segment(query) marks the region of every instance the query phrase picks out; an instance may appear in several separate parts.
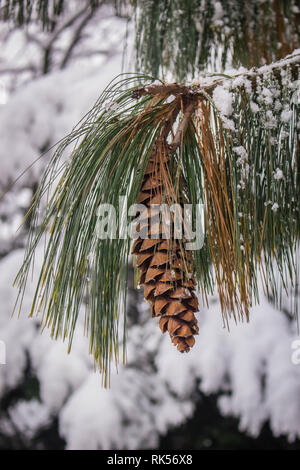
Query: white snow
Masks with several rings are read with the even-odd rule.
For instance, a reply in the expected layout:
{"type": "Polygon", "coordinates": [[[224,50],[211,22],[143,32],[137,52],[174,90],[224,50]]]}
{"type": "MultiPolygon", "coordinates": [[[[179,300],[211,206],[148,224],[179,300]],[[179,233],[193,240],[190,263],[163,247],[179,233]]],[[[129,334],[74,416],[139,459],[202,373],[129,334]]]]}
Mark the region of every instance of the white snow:
{"type": "Polygon", "coordinates": [[[224,25],[222,20],[224,13],[222,5],[219,1],[215,1],[217,2],[214,2],[214,13],[213,15],[212,22],[216,27],[224,25]]]}
{"type": "Polygon", "coordinates": [[[281,114],[281,121],[285,123],[289,122],[291,118],[292,114],[292,111],[288,109],[284,109],[281,114]]]}
{"type": "MultiPolygon", "coordinates": [[[[204,393],[220,393],[219,407],[222,413],[240,418],[240,428],[255,436],[268,419],[272,430],[277,434],[285,433],[292,439],[300,435],[300,413],[299,404],[300,382],[300,367],[292,364],[292,344],[297,337],[295,324],[277,310],[262,296],[261,304],[250,311],[250,324],[230,322],[230,332],[222,327],[222,318],[219,304],[214,297],[209,299],[210,309],[202,309],[198,315],[200,331],[194,347],[188,355],[180,355],[172,345],[167,335],[162,336],[156,321],[151,318],[146,305],[142,305],[147,323],[134,325],[129,329],[128,352],[128,366],[120,366],[118,375],[113,367],[111,389],[103,389],[100,375],[94,372],[92,361],[88,354],[88,341],[83,335],[83,321],[79,321],[71,354],[67,356],[65,344],[50,340],[48,330],[41,335],[36,328],[37,321],[26,318],[32,296],[32,288],[27,292],[20,319],[9,319],[15,293],[10,283],[20,263],[23,252],[21,250],[0,261],[0,292],[2,300],[0,335],[7,345],[7,366],[0,366],[0,395],[17,384],[21,379],[25,366],[25,352],[28,353],[41,385],[41,404],[24,404],[10,410],[20,429],[28,429],[29,434],[34,432],[38,426],[43,426],[51,415],[59,414],[60,433],[66,440],[68,449],[154,448],[157,444],[159,436],[167,431],[170,426],[183,423],[194,411],[193,394],[199,380],[200,388],[204,393]],[[149,359],[152,355],[155,362],[155,369],[150,368],[149,359]],[[141,364],[140,370],[132,365],[136,362],[141,364]],[[262,388],[263,377],[266,385],[262,388]]],[[[42,258],[42,250],[37,255],[37,269],[42,258]]]]}
{"type": "Polygon", "coordinates": [[[276,100],[274,104],[274,109],[275,111],[279,111],[282,107],[282,105],[279,100],[276,100]]]}
{"type": "Polygon", "coordinates": [[[279,168],[277,168],[274,175],[274,179],[276,180],[280,180],[284,178],[284,176],[282,170],[279,168]]]}
{"type": "Polygon", "coordinates": [[[45,405],[34,399],[29,401],[22,400],[18,402],[13,408],[9,409],[9,415],[10,419],[13,424],[15,429],[17,429],[19,433],[24,435],[28,439],[32,438],[36,433],[48,425],[50,421],[49,411],[45,405]]]}
{"type": "Polygon", "coordinates": [[[255,114],[259,112],[259,107],[255,102],[251,101],[250,104],[251,111],[255,114]]]}
{"type": "Polygon", "coordinates": [[[223,127],[226,129],[230,130],[234,132],[235,130],[235,128],[233,120],[227,118],[223,116],[222,119],[223,127]]]}
{"type": "Polygon", "coordinates": [[[233,151],[237,154],[238,154],[241,159],[241,161],[243,161],[247,159],[248,155],[246,149],[242,146],[236,146],[238,147],[233,147],[233,151]]]}
{"type": "Polygon", "coordinates": [[[233,111],[232,100],[232,95],[228,90],[223,87],[219,85],[214,89],[213,94],[213,100],[217,108],[223,116],[227,116],[231,115],[233,111]]]}

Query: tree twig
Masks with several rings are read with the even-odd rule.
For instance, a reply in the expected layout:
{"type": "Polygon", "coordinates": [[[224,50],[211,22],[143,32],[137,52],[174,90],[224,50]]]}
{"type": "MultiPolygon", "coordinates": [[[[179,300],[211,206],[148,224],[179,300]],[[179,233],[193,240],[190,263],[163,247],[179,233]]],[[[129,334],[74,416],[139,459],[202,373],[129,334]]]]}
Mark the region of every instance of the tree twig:
{"type": "Polygon", "coordinates": [[[62,25],[55,33],[47,45],[44,50],[44,57],[43,74],[47,74],[49,70],[49,68],[51,64],[51,53],[54,42],[55,42],[63,31],[73,25],[77,20],[79,18],[86,12],[87,7],[85,6],[62,25]]]}
{"type": "Polygon", "coordinates": [[[152,95],[162,95],[169,96],[173,95],[176,96],[180,95],[184,97],[199,97],[204,95],[202,94],[211,94],[214,89],[217,85],[221,85],[228,80],[233,80],[239,77],[242,77],[252,79],[263,76],[267,73],[275,73],[288,67],[295,68],[299,67],[300,59],[300,54],[297,49],[297,53],[291,54],[285,57],[285,58],[267,66],[263,66],[257,69],[253,68],[245,72],[230,76],[223,76],[219,80],[203,86],[194,84],[190,86],[174,83],[168,83],[154,84],[134,90],[132,94],[133,98],[138,99],[143,96],[152,95]]]}
{"type": "Polygon", "coordinates": [[[82,36],[82,32],[85,27],[88,23],[93,17],[95,9],[91,9],[89,12],[83,19],[76,30],[73,36],[73,38],[69,46],[61,63],[60,68],[63,69],[65,68],[70,58],[75,47],[80,40],[82,36]]]}
{"type": "Polygon", "coordinates": [[[182,139],[185,133],[190,119],[195,109],[196,102],[194,100],[188,104],[184,112],[183,117],[179,125],[175,135],[169,147],[171,151],[172,152],[173,152],[178,148],[182,141],[182,139]]]}

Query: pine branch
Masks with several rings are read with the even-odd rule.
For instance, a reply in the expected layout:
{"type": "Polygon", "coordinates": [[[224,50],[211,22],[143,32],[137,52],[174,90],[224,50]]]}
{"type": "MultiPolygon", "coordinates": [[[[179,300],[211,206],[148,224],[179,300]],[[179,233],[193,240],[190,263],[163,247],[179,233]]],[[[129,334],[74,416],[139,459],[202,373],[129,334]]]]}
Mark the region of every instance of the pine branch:
{"type": "MultiPolygon", "coordinates": [[[[83,30],[89,22],[93,17],[94,13],[94,9],[90,9],[86,15],[84,17],[77,28],[76,29],[71,42],[65,54],[60,66],[61,69],[64,69],[68,63],[72,55],[73,50],[81,39],[83,30]]],[[[99,6],[101,6],[103,2],[99,2],[99,6]]],[[[86,8],[83,10],[86,11],[86,8]]]]}
{"type": "Polygon", "coordinates": [[[183,138],[195,109],[196,105],[196,101],[195,99],[190,102],[186,106],[184,110],[182,119],[174,137],[169,147],[172,152],[176,151],[177,149],[182,143],[183,138]]]}
{"type": "Polygon", "coordinates": [[[151,73],[155,76],[162,76],[167,72],[179,81],[198,76],[201,70],[220,68],[220,60],[223,70],[229,63],[236,67],[242,65],[249,69],[254,66],[259,66],[273,62],[285,56],[298,47],[300,35],[300,13],[297,1],[273,0],[260,1],[234,0],[230,2],[223,0],[216,2],[209,0],[184,2],[177,0],[170,2],[157,2],[153,0],[145,2],[134,1],[136,32],[136,56],[137,70],[151,73]]]}
{"type": "Polygon", "coordinates": [[[175,96],[180,95],[184,97],[191,96],[203,96],[203,94],[211,95],[214,89],[219,85],[223,85],[227,82],[237,78],[250,78],[253,82],[253,88],[255,85],[255,80],[262,78],[268,74],[272,73],[280,76],[281,71],[291,67],[292,73],[297,77],[300,61],[300,49],[297,49],[291,54],[282,59],[267,66],[263,66],[259,68],[254,68],[248,71],[225,76],[216,80],[217,74],[202,75],[200,80],[196,82],[196,79],[192,85],[186,85],[174,83],[164,83],[154,84],[134,90],[132,96],[136,99],[149,95],[153,96],[158,95],[175,96]],[[200,81],[204,82],[203,86],[199,84],[200,81]],[[209,84],[204,83],[211,80],[209,84]]]}
{"type": "MultiPolygon", "coordinates": [[[[43,311],[43,326],[51,327],[52,336],[68,339],[70,348],[80,310],[86,299],[86,324],[90,339],[90,350],[101,371],[109,376],[110,362],[119,359],[119,327],[124,314],[126,323],[126,291],[130,246],[129,232],[122,238],[98,239],[96,229],[99,204],[109,203],[116,208],[117,221],[123,213],[119,206],[119,198],[126,195],[128,207],[137,201],[148,163],[154,154],[159,155],[161,173],[171,200],[205,204],[206,235],[203,248],[192,250],[194,276],[204,304],[215,284],[218,290],[225,324],[231,315],[248,319],[250,306],[259,300],[258,277],[262,277],[267,292],[280,304],[280,291],[298,285],[299,260],[295,255],[300,233],[299,202],[299,129],[297,125],[300,114],[298,99],[299,87],[299,51],[274,65],[232,76],[212,75],[193,85],[155,84],[152,77],[124,75],[112,82],[86,117],[58,147],[44,175],[31,208],[32,225],[24,261],[16,280],[21,303],[36,248],[45,232],[48,238],[43,265],[37,285],[31,313],[43,311]],[[68,147],[80,141],[66,163],[61,160],[68,147]],[[41,221],[39,217],[39,206],[48,193],[49,199],[41,221]],[[169,155],[168,166],[162,164],[164,152],[169,155]]],[[[125,348],[126,332],[124,328],[122,340],[125,348]]]]}

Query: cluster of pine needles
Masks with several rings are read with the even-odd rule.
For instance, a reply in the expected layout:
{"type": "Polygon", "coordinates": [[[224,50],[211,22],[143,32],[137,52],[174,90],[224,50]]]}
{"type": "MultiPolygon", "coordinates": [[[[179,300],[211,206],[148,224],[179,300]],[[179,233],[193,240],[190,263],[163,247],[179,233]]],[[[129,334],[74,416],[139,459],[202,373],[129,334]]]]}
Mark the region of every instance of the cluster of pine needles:
{"type": "Polygon", "coordinates": [[[84,306],[86,331],[90,339],[90,350],[101,370],[108,376],[112,359],[119,361],[119,344],[123,344],[123,359],[125,359],[126,319],[126,297],[131,241],[129,234],[116,239],[101,239],[97,237],[97,210],[100,204],[109,203],[115,207],[118,220],[124,216],[118,202],[121,196],[126,197],[128,206],[136,202],[148,160],[162,132],[171,149],[168,174],[169,193],[183,195],[185,201],[194,206],[198,203],[205,204],[205,240],[202,249],[193,251],[195,276],[200,297],[205,305],[216,284],[225,324],[230,316],[248,319],[250,307],[259,300],[259,276],[267,293],[280,305],[282,290],[297,290],[298,268],[296,251],[299,229],[299,104],[295,96],[295,88],[285,85],[296,82],[299,72],[299,56],[289,61],[284,61],[272,69],[253,72],[243,81],[234,81],[235,77],[223,76],[211,77],[210,83],[204,87],[199,85],[155,84],[151,76],[126,74],[118,77],[109,85],[91,110],[68,136],[60,142],[44,174],[30,209],[31,226],[24,262],[16,279],[19,290],[17,306],[21,304],[37,246],[45,240],[44,258],[32,304],[31,316],[42,311],[42,325],[51,328],[52,337],[67,339],[71,345],[78,317],[84,306]],[[267,126],[268,105],[260,100],[261,90],[276,91],[277,100],[290,109],[288,123],[274,117],[271,126],[267,126]],[[226,86],[232,96],[231,126],[214,103],[213,93],[217,86],[226,86]],[[279,169],[283,178],[275,179],[279,169]],[[261,110],[255,111],[254,102],[261,110]],[[241,147],[245,158],[241,160],[241,147]]]}

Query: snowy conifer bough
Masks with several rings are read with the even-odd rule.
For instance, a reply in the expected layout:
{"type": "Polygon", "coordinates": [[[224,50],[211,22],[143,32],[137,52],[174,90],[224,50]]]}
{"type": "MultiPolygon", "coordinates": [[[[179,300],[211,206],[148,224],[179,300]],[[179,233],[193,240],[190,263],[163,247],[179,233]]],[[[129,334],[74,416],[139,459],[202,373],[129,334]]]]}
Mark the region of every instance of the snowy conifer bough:
{"type": "Polygon", "coordinates": [[[192,291],[184,293],[181,288],[189,288],[188,280],[195,279],[198,285],[200,302],[205,303],[216,282],[225,324],[229,316],[248,319],[249,306],[259,300],[258,277],[262,278],[266,292],[280,304],[281,289],[297,285],[298,262],[295,253],[299,232],[299,199],[297,190],[299,157],[299,73],[300,51],[296,50],[285,58],[268,66],[232,74],[203,75],[191,85],[159,82],[145,75],[122,75],[110,84],[84,119],[59,145],[43,177],[31,209],[32,226],[24,262],[17,278],[21,300],[36,248],[44,233],[49,231],[43,262],[30,315],[42,310],[44,325],[50,326],[54,337],[68,338],[70,348],[82,302],[86,300],[86,325],[90,338],[90,349],[103,372],[107,372],[112,358],[118,361],[119,319],[124,313],[123,330],[124,346],[126,333],[126,316],[125,309],[127,276],[131,238],[101,239],[96,235],[97,211],[101,203],[110,203],[116,208],[117,216],[122,219],[119,198],[126,195],[128,207],[143,197],[151,204],[157,195],[168,204],[187,202],[194,205],[199,202],[205,205],[206,235],[203,249],[186,252],[184,245],[174,246],[175,239],[158,254],[150,245],[141,251],[141,244],[135,245],[134,252],[139,254],[137,265],[142,271],[140,282],[145,285],[145,296],[153,306],[163,332],[168,331],[180,351],[188,351],[194,342],[193,335],[198,331],[193,311],[197,309],[196,297],[192,291]],[[46,193],[49,199],[43,217],[39,220],[38,208],[46,193]],[[66,163],[62,158],[69,145],[79,141],[66,163]]]}
{"type": "MultiPolygon", "coordinates": [[[[12,224],[6,218],[5,245],[1,244],[1,255],[10,252],[0,260],[2,312],[0,319],[0,339],[6,343],[8,366],[0,366],[0,437],[9,436],[15,443],[15,434],[24,438],[23,445],[31,446],[41,430],[57,418],[60,436],[65,440],[67,449],[133,449],[158,447],[161,436],[191,418],[192,422],[205,405],[198,403],[199,392],[214,401],[214,393],[220,413],[240,418],[240,429],[259,439],[253,445],[261,445],[260,431],[266,422],[274,436],[286,435],[291,442],[300,436],[300,396],[299,333],[284,291],[281,311],[274,306],[272,292],[264,292],[258,279],[259,304],[249,308],[250,323],[230,321],[230,331],[223,327],[217,295],[207,297],[208,308],[202,306],[204,295],[199,289],[200,315],[193,313],[198,319],[199,335],[190,353],[181,355],[170,343],[169,334],[162,335],[150,317],[148,303],[139,301],[141,292],[128,288],[126,327],[128,332],[126,366],[111,370],[111,386],[109,390],[99,387],[99,377],[94,371],[92,358],[88,357],[84,307],[87,300],[95,318],[90,317],[94,342],[99,341],[103,350],[107,336],[117,324],[112,309],[100,310],[105,280],[122,265],[113,249],[100,260],[102,247],[97,257],[83,247],[94,229],[90,220],[82,220],[80,211],[93,205],[97,181],[90,186],[93,171],[110,164],[101,139],[96,143],[96,131],[113,132],[113,114],[125,131],[131,114],[137,116],[149,104],[158,104],[145,94],[137,102],[128,91],[128,111],[116,102],[127,86],[120,84],[115,97],[104,99],[103,107],[98,106],[80,135],[90,131],[90,150],[99,154],[84,158],[73,169],[73,178],[82,176],[83,199],[79,199],[78,184],[60,208],[64,219],[48,217],[54,224],[61,223],[62,233],[50,233],[53,252],[68,231],[72,254],[60,267],[65,270],[65,289],[56,282],[53,303],[60,299],[56,313],[52,305],[44,314],[44,323],[52,326],[53,335],[72,334],[72,354],[66,355],[67,345],[39,333],[39,318],[27,319],[34,294],[35,283],[30,278],[22,301],[21,318],[11,317],[15,296],[12,282],[24,255],[24,249],[16,250],[12,224]],[[76,242],[70,232],[80,225],[84,231],[77,240],[88,254],[86,262],[98,269],[90,276],[81,278],[72,258],[76,242]],[[76,278],[87,282],[88,295],[83,295],[80,309],[58,310],[63,302],[59,296],[76,288],[76,278]],[[40,384],[34,399],[5,402],[28,380],[28,365],[40,384]]],[[[274,215],[284,235],[294,222],[284,210],[296,207],[287,198],[291,196],[291,172],[297,170],[299,149],[291,156],[293,130],[297,124],[299,87],[291,63],[298,60],[297,53],[272,73],[269,68],[256,69],[288,56],[299,44],[300,14],[297,0],[203,0],[137,1],[132,5],[137,7],[137,58],[139,70],[164,79],[166,83],[139,75],[129,86],[134,91],[161,84],[166,89],[174,80],[201,95],[226,137],[226,175],[242,176],[243,162],[248,163],[253,189],[248,203],[249,180],[238,196],[245,192],[246,207],[239,203],[236,215],[238,227],[243,227],[249,206],[255,203],[254,188],[262,189],[262,199],[249,216],[266,214],[262,232],[262,260],[271,250],[270,234],[274,215]],[[223,69],[233,66],[237,69],[224,74],[223,69]],[[203,70],[223,72],[219,74],[204,74],[203,70]],[[254,176],[254,166],[264,169],[254,176]],[[242,165],[231,169],[231,160],[242,165]]],[[[22,167],[30,165],[43,150],[61,138],[88,109],[105,85],[120,70],[121,56],[110,57],[119,49],[108,43],[113,38],[118,47],[122,45],[120,18],[111,17],[103,38],[101,23],[106,11],[101,8],[95,16],[95,7],[112,2],[100,0],[17,0],[2,0],[0,11],[0,20],[5,16],[17,24],[27,24],[22,34],[24,45],[20,52],[11,49],[11,35],[1,48],[1,70],[13,66],[9,82],[17,89],[4,107],[0,106],[1,184],[5,188],[22,167]],[[72,42],[93,10],[93,20],[72,51],[72,42]],[[91,57],[99,54],[99,43],[107,54],[107,60],[97,65],[91,57]],[[32,68],[32,43],[41,53],[37,69],[32,68]],[[70,47],[59,39],[72,18],[77,20],[67,32],[70,47]],[[32,29],[26,29],[31,15],[33,19],[32,29]]],[[[168,156],[168,166],[187,161],[187,151],[195,123],[200,123],[201,110],[193,104],[191,117],[182,119],[181,109],[167,141],[172,144],[182,121],[184,152],[181,159],[181,142],[168,156]]],[[[132,177],[137,162],[149,147],[149,154],[141,184],[148,180],[147,168],[153,149],[150,142],[153,129],[149,125],[146,143],[141,139],[138,157],[129,158],[130,168],[126,168],[121,145],[118,159],[114,154],[111,167],[132,177]]],[[[201,148],[190,157],[189,168],[182,166],[181,188],[212,175],[219,175],[218,160],[209,174],[200,159],[199,174],[194,170],[201,148]]],[[[191,278],[198,279],[196,269],[206,270],[207,287],[211,278],[208,231],[204,248],[191,256],[191,278]]],[[[31,190],[26,195],[10,192],[4,211],[12,218],[17,207],[18,223],[31,196],[31,190]]],[[[45,155],[17,185],[33,186],[47,161],[45,155]]],[[[289,256],[287,247],[291,240],[290,253],[294,253],[292,236],[288,242],[279,235],[270,256],[289,256]]],[[[34,280],[42,267],[45,246],[43,242],[35,251],[34,280]]],[[[201,443],[202,415],[192,439],[202,447],[209,445],[208,436],[201,443]]],[[[171,104],[181,93],[158,96],[163,105],[171,104]]],[[[243,256],[247,243],[242,233],[234,238],[243,256]]],[[[144,122],[161,128],[159,111],[154,109],[158,119],[144,122]]],[[[55,279],[57,265],[46,262],[42,272],[49,266],[55,279]]],[[[215,122],[210,122],[215,142],[219,142],[215,122]]],[[[276,282],[278,261],[270,273],[276,282]]],[[[75,180],[71,179],[64,187],[68,193],[75,180]]],[[[66,144],[63,158],[73,155],[66,144]]],[[[228,420],[223,420],[228,444],[228,420]]],[[[88,153],[88,139],[80,156],[88,153]]],[[[132,180],[122,183],[130,191],[132,180]]],[[[31,238],[38,233],[33,224],[31,238]]],[[[81,302],[79,289],[75,304],[81,302]]],[[[205,200],[206,193],[203,189],[200,200],[205,200]]],[[[21,30],[16,26],[19,44],[21,30]]],[[[166,293],[169,301],[174,289],[166,293]]],[[[219,445],[213,438],[210,446],[219,445]]],[[[105,289],[107,306],[109,293],[105,289]]]]}

